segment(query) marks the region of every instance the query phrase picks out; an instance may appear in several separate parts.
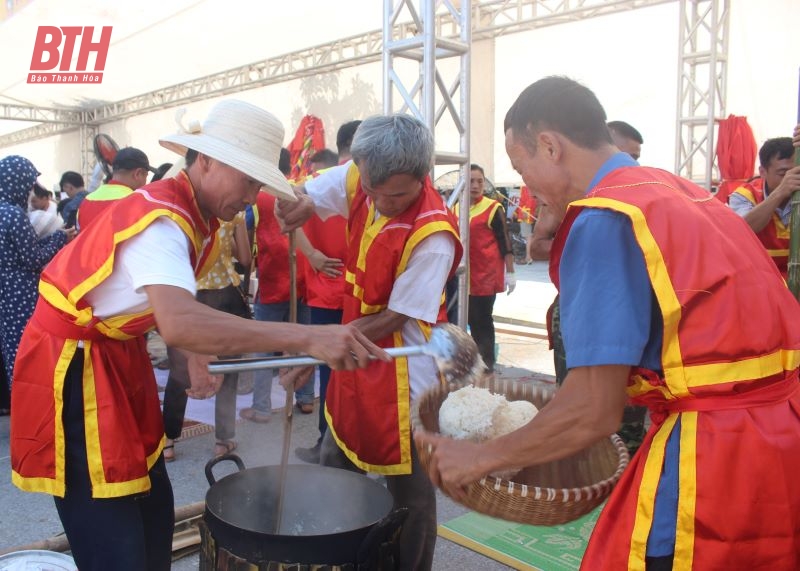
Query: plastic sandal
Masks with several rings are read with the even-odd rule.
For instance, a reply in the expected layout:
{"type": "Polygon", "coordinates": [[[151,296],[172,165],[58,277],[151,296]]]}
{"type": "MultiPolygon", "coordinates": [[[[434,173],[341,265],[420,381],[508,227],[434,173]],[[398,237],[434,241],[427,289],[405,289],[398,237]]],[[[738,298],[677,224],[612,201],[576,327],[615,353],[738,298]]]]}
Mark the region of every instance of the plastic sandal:
{"type": "Polygon", "coordinates": [[[232,452],[237,449],[238,446],[236,442],[232,440],[226,440],[222,441],[217,441],[215,445],[215,457],[219,457],[232,452]]]}

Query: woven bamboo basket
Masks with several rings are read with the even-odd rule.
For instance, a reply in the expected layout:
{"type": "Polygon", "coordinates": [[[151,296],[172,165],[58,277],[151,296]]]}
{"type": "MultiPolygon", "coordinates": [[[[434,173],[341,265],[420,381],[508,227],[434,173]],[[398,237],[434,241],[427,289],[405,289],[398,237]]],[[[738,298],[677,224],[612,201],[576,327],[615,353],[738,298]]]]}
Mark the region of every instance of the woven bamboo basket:
{"type": "MultiPolygon", "coordinates": [[[[548,463],[524,468],[509,480],[488,476],[468,486],[466,499],[460,503],[475,511],[506,520],[535,525],[551,526],[570,522],[590,512],[606,499],[628,464],[629,456],[624,444],[618,436],[613,435],[574,455],[548,463]]],[[[429,390],[417,400],[411,410],[413,430],[439,434],[439,408],[450,392],[462,387],[452,385],[429,390]]],[[[490,379],[477,384],[499,394],[504,394],[508,400],[528,400],[540,409],[551,400],[555,390],[537,384],[500,379],[490,379]]],[[[427,471],[431,456],[425,447],[417,447],[420,461],[427,471]]]]}

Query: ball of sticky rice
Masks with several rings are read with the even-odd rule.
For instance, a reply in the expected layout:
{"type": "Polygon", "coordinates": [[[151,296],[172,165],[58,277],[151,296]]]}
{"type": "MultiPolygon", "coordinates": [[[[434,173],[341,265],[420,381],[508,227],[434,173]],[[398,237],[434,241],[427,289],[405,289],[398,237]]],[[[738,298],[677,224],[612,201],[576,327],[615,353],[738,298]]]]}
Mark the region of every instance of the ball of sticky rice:
{"type": "Polygon", "coordinates": [[[504,396],[491,393],[488,389],[468,386],[450,393],[439,408],[439,423],[440,433],[451,438],[481,441],[494,437],[494,416],[498,409],[508,407],[508,403],[504,396]]]}
{"type": "Polygon", "coordinates": [[[536,407],[528,401],[507,401],[504,395],[491,393],[488,389],[468,386],[450,393],[440,407],[439,416],[439,425],[441,434],[456,439],[465,439],[478,442],[498,437],[514,431],[528,423],[537,413],[536,407]]]}
{"type": "Polygon", "coordinates": [[[506,407],[498,407],[493,416],[493,432],[490,438],[495,438],[512,432],[522,427],[532,420],[538,411],[536,407],[530,402],[522,400],[508,402],[506,407]]]}

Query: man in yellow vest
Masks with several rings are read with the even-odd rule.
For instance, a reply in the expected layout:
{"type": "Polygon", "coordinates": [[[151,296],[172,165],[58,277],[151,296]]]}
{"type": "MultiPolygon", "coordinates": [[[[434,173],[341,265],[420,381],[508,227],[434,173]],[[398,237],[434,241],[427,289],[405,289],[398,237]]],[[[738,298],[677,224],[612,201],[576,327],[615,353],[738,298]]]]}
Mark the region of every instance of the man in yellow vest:
{"type": "Polygon", "coordinates": [[[590,539],[581,567],[585,571],[762,569],[793,571],[800,568],[800,531],[796,516],[800,511],[800,402],[800,310],[769,257],[746,224],[705,189],[665,171],[641,166],[613,145],[605,125],[605,111],[591,90],[566,77],[547,77],[526,88],[505,116],[506,149],[513,167],[560,221],[551,252],[551,278],[560,291],[561,321],[569,371],[561,389],[530,423],[511,434],[480,444],[419,434],[418,445],[433,447],[431,477],[456,499],[464,496],[464,487],[492,472],[552,462],[585,448],[616,431],[627,400],[648,407],[652,424],[641,447],[607,501],[590,539]]]}
{"type": "Polygon", "coordinates": [[[137,189],[146,184],[148,173],[152,170],[147,155],[138,148],[127,147],[120,150],[113,159],[111,179],[86,196],[79,206],[77,216],[77,226],[79,230],[83,229],[114,201],[127,196],[137,189]]]}
{"type": "MultiPolygon", "coordinates": [[[[288,228],[306,221],[315,210],[323,219],[336,213],[348,218],[348,241],[342,323],[351,323],[382,348],[420,345],[429,338],[432,324],[446,321],[443,292],[446,280],[453,274],[462,255],[455,219],[430,181],[434,147],[432,134],[420,121],[404,115],[368,117],[357,129],[351,148],[353,160],[304,183],[305,192],[297,203],[281,204],[280,213],[288,228]]],[[[327,390],[325,409],[329,426],[321,445],[321,465],[385,474],[395,507],[408,507],[409,513],[399,541],[399,568],[406,570],[430,570],[436,537],[436,505],[434,489],[421,467],[411,440],[410,401],[441,382],[434,360],[428,356],[414,356],[387,363],[372,363],[360,373],[334,371],[327,390]]]]}

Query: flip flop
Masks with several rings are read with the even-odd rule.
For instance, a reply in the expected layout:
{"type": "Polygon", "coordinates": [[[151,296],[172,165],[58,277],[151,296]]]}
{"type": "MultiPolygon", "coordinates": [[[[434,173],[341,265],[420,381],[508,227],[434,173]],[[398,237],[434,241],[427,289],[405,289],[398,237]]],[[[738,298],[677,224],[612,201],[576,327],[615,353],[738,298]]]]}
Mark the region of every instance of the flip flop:
{"type": "Polygon", "coordinates": [[[237,449],[238,446],[236,442],[232,440],[226,440],[222,441],[217,441],[215,445],[215,449],[214,454],[217,458],[224,455],[232,452],[237,449]]]}
{"type": "Polygon", "coordinates": [[[175,459],[175,455],[174,442],[171,444],[166,444],[163,449],[163,454],[165,462],[173,462],[175,459]]]}

